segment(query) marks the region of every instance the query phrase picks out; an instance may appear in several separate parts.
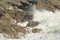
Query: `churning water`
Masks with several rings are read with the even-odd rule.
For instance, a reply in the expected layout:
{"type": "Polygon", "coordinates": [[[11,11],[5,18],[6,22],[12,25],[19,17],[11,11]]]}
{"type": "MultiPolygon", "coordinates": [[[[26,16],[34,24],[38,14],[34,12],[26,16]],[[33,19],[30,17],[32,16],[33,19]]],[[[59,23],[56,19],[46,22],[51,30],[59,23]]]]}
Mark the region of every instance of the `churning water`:
{"type": "Polygon", "coordinates": [[[41,28],[43,30],[39,33],[30,33],[25,35],[25,37],[22,37],[21,40],[60,40],[60,12],[57,10],[54,12],[46,10],[39,10],[35,8],[35,5],[33,8],[33,14],[34,12],[33,17],[33,21],[36,21],[40,23],[39,25],[35,26],[35,28],[41,28]]]}

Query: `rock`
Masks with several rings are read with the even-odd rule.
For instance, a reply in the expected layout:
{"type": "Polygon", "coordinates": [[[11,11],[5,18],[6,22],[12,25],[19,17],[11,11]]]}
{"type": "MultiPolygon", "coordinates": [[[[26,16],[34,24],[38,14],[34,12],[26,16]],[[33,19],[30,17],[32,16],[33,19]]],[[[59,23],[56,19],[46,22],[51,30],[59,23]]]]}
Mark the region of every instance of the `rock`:
{"type": "Polygon", "coordinates": [[[57,9],[58,10],[60,10],[60,4],[59,6],[60,2],[59,0],[37,0],[38,2],[36,7],[38,8],[36,9],[45,9],[50,11],[54,11],[53,12],[57,9]]]}
{"type": "MultiPolygon", "coordinates": [[[[18,22],[22,22],[32,20],[33,19],[33,15],[30,15],[30,13],[23,11],[15,11],[11,13],[10,16],[18,22]]],[[[9,14],[11,12],[10,10],[9,14]]]]}
{"type": "MultiPolygon", "coordinates": [[[[4,24],[1,24],[0,22],[0,33],[4,33],[8,35],[9,37],[14,38],[20,33],[24,34],[22,35],[26,34],[26,30],[22,27],[17,25],[7,24],[8,25],[4,24]]],[[[7,23],[7,22],[6,21],[6,23],[7,23]]]]}
{"type": "Polygon", "coordinates": [[[27,0],[28,2],[33,4],[37,4],[37,0],[27,0]]]}
{"type": "MultiPolygon", "coordinates": [[[[0,3],[1,4],[5,4],[6,3],[12,5],[13,3],[14,6],[18,6],[17,7],[23,9],[24,11],[27,6],[24,7],[24,4],[26,4],[30,6],[32,4],[36,4],[37,8],[40,9],[46,9],[51,11],[55,11],[53,10],[58,9],[59,11],[60,7],[59,3],[60,5],[59,1],[60,2],[59,0],[8,0],[10,1],[6,0],[1,0],[0,3]],[[21,7],[22,7],[23,8],[21,8],[21,7]]],[[[28,9],[28,8],[27,7],[27,9],[28,9]]]]}
{"type": "Polygon", "coordinates": [[[30,22],[26,25],[29,27],[34,27],[38,25],[39,23],[40,22],[32,21],[28,21],[30,22]]]}
{"type": "Polygon", "coordinates": [[[39,29],[35,28],[36,29],[32,29],[33,34],[34,33],[37,33],[41,31],[43,29],[39,29]]]}
{"type": "Polygon", "coordinates": [[[1,19],[4,15],[4,10],[3,12],[0,8],[0,17],[1,19]]]}
{"type": "MultiPolygon", "coordinates": [[[[11,37],[11,38],[15,38],[18,33],[21,33],[26,34],[26,30],[21,26],[19,26],[16,24],[12,23],[13,16],[10,16],[14,14],[8,14],[10,13],[6,11],[5,13],[2,9],[0,12],[0,33],[4,33],[11,37]]],[[[22,14],[18,15],[21,16],[22,16],[22,14]]],[[[14,16],[17,17],[19,16],[14,16]]]]}

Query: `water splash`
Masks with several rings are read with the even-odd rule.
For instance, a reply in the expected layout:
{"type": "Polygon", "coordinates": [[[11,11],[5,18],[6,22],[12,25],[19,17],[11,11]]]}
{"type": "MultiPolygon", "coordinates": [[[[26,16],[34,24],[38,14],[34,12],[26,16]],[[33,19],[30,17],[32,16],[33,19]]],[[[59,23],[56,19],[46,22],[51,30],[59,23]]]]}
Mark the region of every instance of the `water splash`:
{"type": "Polygon", "coordinates": [[[60,13],[57,9],[54,14],[53,12],[46,10],[42,10],[40,11],[35,8],[35,7],[34,5],[33,10],[34,16],[33,14],[34,18],[33,16],[33,21],[37,21],[41,23],[40,24],[34,27],[37,28],[42,28],[40,29],[44,30],[39,33],[30,33],[25,35],[25,37],[22,37],[21,40],[60,40],[60,36],[58,35],[60,35],[59,31],[60,29],[59,25],[60,27],[60,13]],[[59,32],[54,32],[57,31],[59,32]]]}
{"type": "Polygon", "coordinates": [[[37,21],[41,23],[37,26],[35,27],[38,27],[39,29],[39,27],[43,29],[44,30],[45,29],[51,31],[60,30],[60,26],[59,28],[60,24],[60,13],[57,9],[54,14],[53,12],[46,10],[40,10],[42,11],[37,10],[35,6],[34,7],[34,12],[33,10],[34,14],[33,17],[34,15],[33,21],[37,21]]]}

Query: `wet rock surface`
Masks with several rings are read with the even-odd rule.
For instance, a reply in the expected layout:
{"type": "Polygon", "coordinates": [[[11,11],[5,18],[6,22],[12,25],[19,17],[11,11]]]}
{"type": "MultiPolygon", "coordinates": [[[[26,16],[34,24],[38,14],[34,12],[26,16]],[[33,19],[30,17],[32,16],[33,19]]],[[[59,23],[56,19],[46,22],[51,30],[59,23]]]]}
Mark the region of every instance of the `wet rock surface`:
{"type": "Polygon", "coordinates": [[[34,27],[38,25],[39,23],[40,22],[32,21],[28,21],[30,22],[26,25],[29,27],[34,27]]]}
{"type": "Polygon", "coordinates": [[[36,33],[40,33],[38,32],[42,31],[42,29],[38,29],[36,28],[31,30],[33,31],[31,32],[36,33]]]}

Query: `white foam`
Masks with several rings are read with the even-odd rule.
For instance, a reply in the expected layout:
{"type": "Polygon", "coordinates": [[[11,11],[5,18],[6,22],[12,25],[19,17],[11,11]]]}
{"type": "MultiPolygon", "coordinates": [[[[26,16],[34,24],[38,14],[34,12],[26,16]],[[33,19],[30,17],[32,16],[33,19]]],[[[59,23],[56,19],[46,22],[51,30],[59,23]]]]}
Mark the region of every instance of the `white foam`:
{"type": "Polygon", "coordinates": [[[24,22],[22,23],[17,23],[17,25],[18,25],[26,27],[28,23],[29,22],[24,22]]]}
{"type": "Polygon", "coordinates": [[[41,23],[37,26],[35,27],[38,27],[39,29],[39,27],[43,29],[45,29],[51,31],[56,30],[60,30],[60,26],[59,28],[60,24],[60,13],[57,9],[55,13],[51,12],[52,11],[44,10],[40,11],[35,8],[34,11],[34,17],[33,21],[37,21],[41,23]]]}

